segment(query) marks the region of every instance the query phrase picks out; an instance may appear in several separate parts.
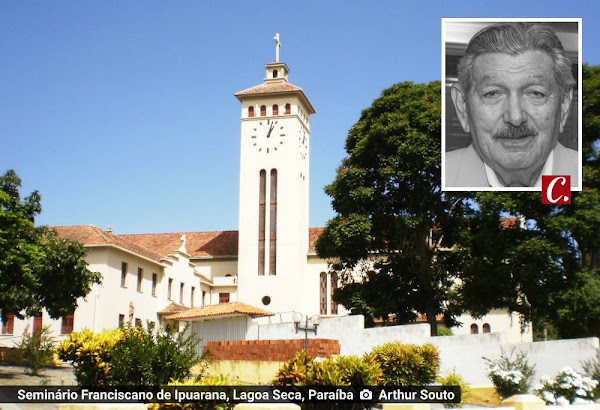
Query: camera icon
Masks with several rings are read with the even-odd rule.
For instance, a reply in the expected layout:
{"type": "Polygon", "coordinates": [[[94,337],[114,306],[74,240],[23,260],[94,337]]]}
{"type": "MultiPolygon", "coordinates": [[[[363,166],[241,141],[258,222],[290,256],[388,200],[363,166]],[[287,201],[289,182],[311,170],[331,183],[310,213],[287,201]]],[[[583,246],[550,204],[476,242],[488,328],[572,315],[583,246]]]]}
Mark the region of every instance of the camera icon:
{"type": "Polygon", "coordinates": [[[367,389],[364,389],[360,391],[359,396],[361,400],[371,400],[373,396],[373,394],[371,390],[367,389]]]}

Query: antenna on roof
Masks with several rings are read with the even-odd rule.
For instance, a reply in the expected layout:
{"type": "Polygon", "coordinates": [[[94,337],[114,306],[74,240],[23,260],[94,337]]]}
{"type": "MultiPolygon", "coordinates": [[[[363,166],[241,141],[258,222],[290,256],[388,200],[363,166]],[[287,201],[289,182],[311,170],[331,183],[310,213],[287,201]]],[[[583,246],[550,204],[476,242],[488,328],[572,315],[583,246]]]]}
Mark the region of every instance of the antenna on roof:
{"type": "Polygon", "coordinates": [[[279,62],[279,54],[281,45],[280,40],[279,33],[276,33],[274,38],[276,45],[276,57],[275,61],[278,62],[279,62]]]}

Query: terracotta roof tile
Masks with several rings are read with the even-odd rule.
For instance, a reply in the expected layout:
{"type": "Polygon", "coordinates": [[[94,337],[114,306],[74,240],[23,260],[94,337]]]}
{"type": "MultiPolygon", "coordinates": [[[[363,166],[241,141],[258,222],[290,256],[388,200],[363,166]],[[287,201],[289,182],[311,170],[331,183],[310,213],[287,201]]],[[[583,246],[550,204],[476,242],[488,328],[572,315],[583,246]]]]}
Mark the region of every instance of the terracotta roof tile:
{"type": "Polygon", "coordinates": [[[238,250],[238,231],[214,231],[210,232],[191,232],[144,234],[132,234],[118,235],[124,239],[136,243],[161,255],[166,256],[181,248],[181,236],[185,234],[186,238],[186,250],[189,255],[193,257],[237,256],[238,250]]]}
{"type": "Polygon", "coordinates": [[[99,245],[113,245],[127,250],[159,263],[162,258],[161,254],[147,248],[142,245],[119,236],[115,235],[108,231],[105,231],[93,225],[76,225],[72,226],[61,226],[49,227],[54,230],[60,238],[74,240],[88,246],[99,245]]]}
{"type": "Polygon", "coordinates": [[[165,308],[157,312],[157,314],[162,315],[166,315],[175,314],[186,310],[190,308],[183,305],[175,303],[176,302],[170,302],[165,308]]]}
{"type": "Polygon", "coordinates": [[[274,313],[240,302],[229,302],[231,303],[226,303],[193,308],[187,310],[173,315],[167,316],[166,319],[171,320],[181,320],[204,317],[222,316],[226,315],[241,314],[253,316],[272,316],[274,313]]]}
{"type": "Polygon", "coordinates": [[[271,93],[291,92],[302,91],[302,88],[299,87],[287,82],[286,80],[282,80],[278,81],[269,81],[246,89],[239,92],[235,93],[236,96],[256,94],[271,93]]]}
{"type": "Polygon", "coordinates": [[[309,228],[309,253],[312,254],[316,254],[315,244],[316,240],[320,237],[325,228],[323,227],[318,227],[314,228],[309,228]]]}

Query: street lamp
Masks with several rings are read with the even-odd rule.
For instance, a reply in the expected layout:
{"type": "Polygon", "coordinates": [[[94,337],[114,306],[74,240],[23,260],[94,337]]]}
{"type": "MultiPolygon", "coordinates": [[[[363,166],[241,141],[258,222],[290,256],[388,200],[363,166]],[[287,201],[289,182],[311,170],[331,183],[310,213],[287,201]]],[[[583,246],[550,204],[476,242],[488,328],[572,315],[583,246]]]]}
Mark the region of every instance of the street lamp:
{"type": "Polygon", "coordinates": [[[308,341],[308,332],[314,332],[315,335],[317,335],[317,329],[319,325],[321,320],[320,316],[316,314],[310,319],[312,323],[312,327],[309,327],[309,318],[306,314],[305,322],[305,326],[303,327],[300,326],[303,316],[300,312],[294,312],[292,318],[295,326],[296,334],[300,330],[304,330],[305,334],[305,338],[304,349],[307,353],[308,341]]]}

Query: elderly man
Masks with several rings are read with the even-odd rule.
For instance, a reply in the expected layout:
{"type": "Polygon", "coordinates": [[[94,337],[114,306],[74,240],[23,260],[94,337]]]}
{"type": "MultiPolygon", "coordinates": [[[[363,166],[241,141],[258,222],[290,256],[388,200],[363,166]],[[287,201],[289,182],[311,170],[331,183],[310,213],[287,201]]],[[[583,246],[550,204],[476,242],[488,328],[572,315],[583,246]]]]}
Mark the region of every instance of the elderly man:
{"type": "Polygon", "coordinates": [[[452,86],[451,95],[461,127],[472,136],[472,144],[466,148],[446,153],[445,164],[445,184],[447,188],[458,187],[541,187],[541,175],[571,175],[571,186],[577,186],[578,166],[578,151],[567,148],[558,142],[558,137],[563,130],[570,111],[574,82],[570,61],[566,56],[561,43],[552,28],[542,24],[528,23],[503,23],[484,28],[472,38],[458,66],[458,85],[452,86]]]}

